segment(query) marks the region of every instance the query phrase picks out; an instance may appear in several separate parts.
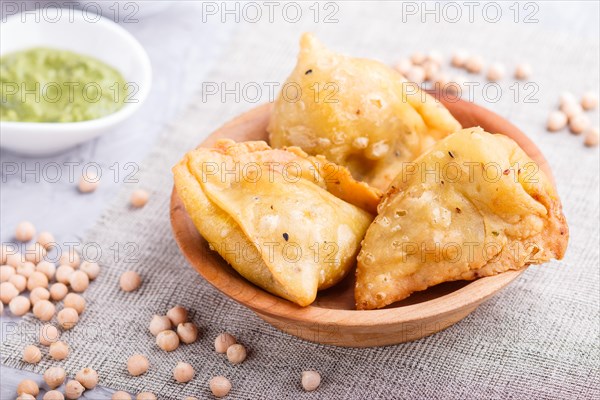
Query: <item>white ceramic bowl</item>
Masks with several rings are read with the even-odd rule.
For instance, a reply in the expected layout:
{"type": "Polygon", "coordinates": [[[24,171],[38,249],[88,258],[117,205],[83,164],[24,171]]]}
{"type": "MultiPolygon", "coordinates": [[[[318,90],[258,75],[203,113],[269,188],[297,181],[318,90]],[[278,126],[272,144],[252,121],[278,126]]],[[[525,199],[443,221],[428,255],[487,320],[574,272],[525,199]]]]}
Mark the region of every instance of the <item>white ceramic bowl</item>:
{"type": "Polygon", "coordinates": [[[61,15],[40,8],[36,15],[28,14],[22,18],[18,14],[10,17],[1,25],[0,46],[0,55],[33,47],[48,47],[68,50],[97,58],[120,71],[126,82],[134,83],[138,90],[131,98],[138,102],[128,102],[116,112],[97,119],[79,122],[66,123],[0,122],[0,147],[25,155],[46,155],[59,152],[108,132],[136,112],[148,96],[151,86],[152,70],[149,57],[139,42],[127,31],[115,23],[105,18],[96,19],[91,13],[88,17],[80,10],[56,9],[61,15]]]}

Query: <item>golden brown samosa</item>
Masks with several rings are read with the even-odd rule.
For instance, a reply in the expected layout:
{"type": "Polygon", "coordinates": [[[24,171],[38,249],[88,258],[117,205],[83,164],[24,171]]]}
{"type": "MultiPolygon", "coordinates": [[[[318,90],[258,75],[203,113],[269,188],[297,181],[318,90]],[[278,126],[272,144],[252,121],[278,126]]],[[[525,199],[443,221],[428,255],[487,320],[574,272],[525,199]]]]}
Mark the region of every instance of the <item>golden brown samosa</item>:
{"type": "Polygon", "coordinates": [[[442,104],[424,92],[416,85],[408,82],[399,72],[378,61],[350,57],[332,52],[310,34],[304,34],[301,39],[301,48],[296,67],[288,78],[275,102],[269,125],[270,143],[273,147],[298,146],[311,155],[323,155],[332,162],[348,167],[354,177],[384,191],[400,170],[402,162],[413,160],[438,140],[460,129],[460,125],[442,104]]]}
{"type": "Polygon", "coordinates": [[[488,133],[479,128],[470,128],[455,133],[438,142],[433,148],[412,163],[407,163],[392,183],[380,205],[378,215],[367,231],[358,260],[355,293],[357,309],[379,308],[408,297],[412,293],[446,281],[469,280],[501,273],[563,257],[568,241],[568,229],[559,198],[550,180],[513,140],[503,135],[488,133]]]}
{"type": "Polygon", "coordinates": [[[215,250],[245,278],[270,292],[303,306],[313,303],[318,290],[327,288],[340,281],[355,264],[360,242],[372,218],[381,194],[363,183],[355,182],[345,168],[332,165],[321,158],[311,157],[298,148],[272,150],[264,141],[237,143],[225,139],[217,142],[214,148],[199,148],[188,153],[173,169],[177,193],[198,230],[215,250]]]}

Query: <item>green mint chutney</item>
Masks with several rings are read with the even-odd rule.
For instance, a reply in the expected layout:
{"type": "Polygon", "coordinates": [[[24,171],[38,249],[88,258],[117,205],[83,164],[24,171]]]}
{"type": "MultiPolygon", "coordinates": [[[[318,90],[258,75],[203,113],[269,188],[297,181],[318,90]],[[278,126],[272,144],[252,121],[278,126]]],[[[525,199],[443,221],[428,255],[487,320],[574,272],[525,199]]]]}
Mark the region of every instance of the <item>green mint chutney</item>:
{"type": "Polygon", "coordinates": [[[5,121],[32,122],[75,122],[96,119],[115,112],[121,108],[127,99],[128,86],[120,72],[101,61],[91,57],[69,51],[47,48],[33,48],[23,51],[10,53],[0,57],[0,120],[5,121]]]}

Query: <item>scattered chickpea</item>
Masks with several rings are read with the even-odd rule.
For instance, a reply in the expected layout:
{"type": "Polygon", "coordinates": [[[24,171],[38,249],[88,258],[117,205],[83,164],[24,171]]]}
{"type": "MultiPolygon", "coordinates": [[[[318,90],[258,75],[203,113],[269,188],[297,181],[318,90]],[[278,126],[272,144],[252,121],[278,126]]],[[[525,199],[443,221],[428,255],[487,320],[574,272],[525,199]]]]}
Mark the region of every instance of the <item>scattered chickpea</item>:
{"type": "Polygon", "coordinates": [[[12,282],[3,282],[1,283],[0,284],[0,299],[2,303],[6,304],[10,303],[12,299],[19,295],[19,291],[12,282]]]}
{"type": "Polygon", "coordinates": [[[413,65],[411,61],[407,59],[402,59],[397,63],[395,67],[402,75],[406,75],[410,69],[413,65]]]}
{"type": "Polygon", "coordinates": [[[149,199],[149,194],[148,192],[144,190],[139,189],[134,191],[133,190],[130,201],[132,206],[136,208],[140,208],[145,206],[147,203],[149,199]]]}
{"type": "Polygon", "coordinates": [[[77,323],[79,319],[79,315],[75,309],[70,307],[66,307],[58,312],[57,316],[57,320],[59,324],[63,329],[67,330],[73,328],[77,323]]]}
{"type": "Polygon", "coordinates": [[[569,121],[569,126],[571,133],[576,134],[580,134],[588,128],[590,123],[588,118],[584,115],[578,115],[574,117],[569,121]]]}
{"type": "Polygon", "coordinates": [[[29,278],[35,271],[35,264],[29,261],[24,261],[19,264],[19,265],[16,269],[17,274],[26,277],[24,278],[29,278]]]}
{"type": "Polygon", "coordinates": [[[59,265],[68,265],[74,268],[74,269],[78,268],[81,262],[81,259],[78,252],[75,250],[70,249],[68,252],[62,253],[59,259],[59,265]]]}
{"type": "Polygon", "coordinates": [[[465,63],[465,67],[469,73],[479,73],[483,70],[484,66],[484,62],[482,58],[479,56],[474,55],[469,57],[468,57],[465,63]]]}
{"type": "Polygon", "coordinates": [[[63,394],[59,391],[55,390],[51,390],[51,391],[46,392],[43,397],[43,400],[64,400],[65,398],[63,394]]]}
{"type": "Polygon", "coordinates": [[[172,324],[170,319],[166,316],[154,315],[149,325],[149,329],[153,336],[157,336],[161,332],[172,328],[172,324]]]}
{"type": "Polygon", "coordinates": [[[56,267],[53,263],[43,260],[38,263],[35,268],[36,270],[37,271],[45,274],[49,280],[53,280],[56,271],[56,267]]]}
{"type": "Polygon", "coordinates": [[[422,66],[418,65],[414,65],[406,74],[406,78],[408,81],[420,84],[424,82],[426,78],[426,74],[425,70],[422,66]]]}
{"type": "Polygon", "coordinates": [[[65,386],[65,395],[67,399],[77,399],[82,395],[85,390],[84,386],[79,382],[76,380],[69,380],[65,386]]]}
{"type": "Polygon", "coordinates": [[[301,378],[302,385],[305,391],[314,391],[319,387],[321,379],[319,372],[315,371],[303,371],[301,378]]]}
{"type": "Polygon", "coordinates": [[[15,233],[15,237],[18,241],[23,242],[27,242],[33,239],[36,232],[36,230],[34,226],[31,222],[27,221],[23,221],[17,225],[15,233]]]}
{"type": "Polygon", "coordinates": [[[44,324],[40,330],[40,335],[39,340],[41,345],[48,346],[58,341],[60,337],[58,330],[54,325],[50,324],[44,324]]]}
{"type": "Polygon", "coordinates": [[[35,317],[42,321],[50,321],[56,312],[56,308],[54,304],[47,300],[39,300],[34,304],[33,309],[33,313],[35,317]]]}
{"type": "Polygon", "coordinates": [[[66,378],[66,374],[65,369],[61,367],[54,366],[47,369],[43,375],[43,378],[47,385],[52,389],[56,388],[63,384],[66,378]]]}
{"type": "Polygon", "coordinates": [[[74,309],[78,314],[80,314],[84,312],[86,306],[86,302],[84,298],[80,295],[75,293],[71,293],[67,294],[64,300],[64,305],[65,307],[74,309]]]}
{"type": "Polygon", "coordinates": [[[149,361],[145,355],[139,354],[135,354],[128,358],[127,366],[128,372],[133,376],[138,376],[144,374],[149,368],[149,361]]]}
{"type": "Polygon", "coordinates": [[[136,396],[136,400],[157,400],[157,398],[153,393],[149,392],[141,392],[136,396]]]}
{"type": "Polygon", "coordinates": [[[89,285],[89,279],[88,275],[84,272],[80,270],[76,270],[70,275],[69,279],[69,283],[73,291],[81,293],[87,289],[89,285]]]}
{"type": "Polygon", "coordinates": [[[551,132],[555,132],[562,129],[567,125],[568,119],[567,115],[561,111],[553,111],[548,115],[547,126],[547,130],[551,132]]]}
{"type": "Polygon", "coordinates": [[[524,80],[529,79],[532,74],[532,68],[529,64],[525,63],[524,63],[517,65],[517,66],[515,70],[515,78],[519,80],[524,80]]]}
{"type": "Polygon", "coordinates": [[[5,264],[18,268],[23,262],[24,258],[20,253],[8,253],[10,254],[6,254],[6,257],[5,264]]]}
{"type": "Polygon", "coordinates": [[[98,188],[100,180],[98,177],[94,176],[86,177],[88,176],[82,176],[79,181],[78,186],[78,190],[82,193],[92,193],[98,188]]]}
{"type": "Polygon", "coordinates": [[[36,400],[36,397],[32,395],[25,393],[20,395],[15,399],[18,400],[36,400]]]}
{"type": "Polygon", "coordinates": [[[239,364],[243,362],[246,358],[247,352],[244,346],[240,344],[234,344],[229,346],[226,352],[227,357],[229,361],[233,364],[239,364]]]}
{"type": "Polygon", "coordinates": [[[562,108],[565,104],[572,103],[576,103],[577,101],[575,96],[570,92],[562,92],[559,98],[559,106],[562,108]]]}
{"type": "Polygon", "coordinates": [[[55,360],[59,361],[64,359],[68,357],[69,353],[69,347],[65,342],[61,341],[56,341],[58,342],[51,343],[50,346],[49,351],[49,355],[55,360]]]}
{"type": "Polygon", "coordinates": [[[80,383],[87,389],[93,389],[98,383],[98,375],[96,371],[90,368],[84,368],[76,373],[75,379],[80,383]]]}
{"type": "Polygon", "coordinates": [[[230,392],[232,386],[230,381],[226,377],[222,376],[217,376],[212,378],[209,382],[209,387],[211,391],[214,396],[219,398],[224,397],[230,392]]]}
{"type": "Polygon", "coordinates": [[[178,348],[180,342],[179,337],[174,331],[170,330],[165,331],[161,332],[157,335],[156,339],[156,343],[162,350],[170,352],[178,348]]]}
{"type": "Polygon", "coordinates": [[[63,283],[58,282],[51,285],[49,290],[50,296],[53,301],[59,301],[63,300],[68,293],[68,287],[63,283]]]}
{"type": "Polygon", "coordinates": [[[227,349],[232,345],[236,343],[236,338],[228,333],[220,333],[216,338],[214,344],[216,352],[222,354],[222,353],[226,353],[227,349]]]}
{"type": "Polygon", "coordinates": [[[19,293],[24,291],[27,287],[27,278],[22,275],[15,274],[9,278],[9,282],[12,283],[19,292],[19,293]]]}
{"type": "Polygon", "coordinates": [[[25,260],[36,264],[42,261],[47,254],[47,252],[40,244],[36,243],[35,244],[27,246],[24,254],[25,260]]]}
{"type": "Polygon", "coordinates": [[[9,308],[12,314],[16,316],[22,316],[26,314],[30,310],[31,304],[28,298],[23,296],[16,296],[11,300],[9,304],[9,308]]]}
{"type": "Polygon", "coordinates": [[[36,288],[40,287],[44,288],[48,288],[49,283],[48,281],[48,277],[43,273],[38,271],[34,271],[28,279],[27,282],[27,288],[30,292],[31,291],[36,288]]]}
{"type": "Polygon", "coordinates": [[[452,57],[451,62],[452,66],[459,68],[460,68],[464,67],[469,56],[468,53],[463,50],[458,50],[456,51],[455,51],[452,57]]]}
{"type": "Polygon", "coordinates": [[[122,391],[118,391],[112,394],[111,400],[132,400],[131,396],[126,392],[122,391]]]}
{"type": "Polygon", "coordinates": [[[191,364],[183,362],[178,362],[176,366],[173,371],[173,375],[175,380],[180,383],[186,383],[190,381],[195,376],[195,372],[191,364]]]}
{"type": "Polygon", "coordinates": [[[443,60],[443,56],[442,53],[436,50],[432,50],[428,52],[427,57],[427,61],[429,61],[439,65],[442,64],[443,60]]]}
{"type": "Polygon", "coordinates": [[[566,114],[569,119],[571,119],[583,113],[583,109],[582,109],[581,105],[575,102],[565,102],[565,103],[561,105],[560,109],[566,114]]]}
{"type": "Polygon", "coordinates": [[[120,286],[123,291],[127,292],[131,292],[137,290],[141,285],[141,277],[137,272],[133,271],[127,271],[122,274],[119,281],[120,286]]]}
{"type": "Polygon", "coordinates": [[[505,66],[499,63],[492,63],[489,68],[486,76],[489,81],[497,81],[501,80],[504,76],[505,72],[505,66]]]}
{"type": "Polygon", "coordinates": [[[177,326],[187,321],[188,317],[188,311],[183,307],[178,305],[172,308],[167,312],[167,316],[170,320],[172,322],[173,326],[177,326]]]}
{"type": "Polygon", "coordinates": [[[37,346],[33,345],[29,345],[24,348],[22,358],[24,362],[32,364],[36,364],[41,360],[42,356],[40,349],[37,346]]]}
{"type": "Polygon", "coordinates": [[[80,265],[80,270],[84,272],[88,275],[89,280],[93,280],[96,279],[100,272],[100,267],[97,262],[83,261],[80,265]]]}
{"type": "Polygon", "coordinates": [[[37,396],[39,393],[39,388],[38,384],[34,381],[29,379],[25,379],[18,384],[17,389],[17,395],[28,394],[33,396],[37,396]]]}
{"type": "Polygon", "coordinates": [[[599,100],[598,95],[592,92],[587,92],[583,94],[581,101],[581,106],[582,106],[584,110],[592,110],[598,107],[599,100]]]}
{"type": "Polygon", "coordinates": [[[36,288],[35,288],[31,291],[29,297],[30,301],[34,306],[38,301],[43,300],[49,300],[50,298],[50,292],[46,289],[42,287],[38,287],[36,288]]]}
{"type": "Polygon", "coordinates": [[[72,266],[68,265],[61,265],[57,268],[55,276],[56,281],[57,281],[64,284],[69,284],[70,276],[74,273],[74,269],[72,266]]]}
{"type": "Polygon", "coordinates": [[[3,265],[1,266],[0,267],[0,282],[7,282],[11,276],[16,274],[16,270],[13,266],[7,265],[3,265]]]}
{"type": "Polygon", "coordinates": [[[56,245],[55,239],[53,235],[49,232],[43,232],[40,233],[37,239],[37,243],[38,243],[47,250],[49,250],[56,245]]]}
{"type": "Polygon", "coordinates": [[[177,333],[182,343],[189,344],[193,343],[197,340],[198,334],[198,328],[194,324],[190,322],[185,322],[187,323],[182,323],[177,326],[177,333]]]}
{"type": "Polygon", "coordinates": [[[599,142],[599,131],[598,127],[596,127],[588,130],[586,133],[584,141],[585,146],[589,147],[593,147],[598,146],[599,142]]]}
{"type": "Polygon", "coordinates": [[[419,65],[426,61],[426,55],[420,52],[416,52],[411,55],[411,62],[415,65],[419,65]]]}

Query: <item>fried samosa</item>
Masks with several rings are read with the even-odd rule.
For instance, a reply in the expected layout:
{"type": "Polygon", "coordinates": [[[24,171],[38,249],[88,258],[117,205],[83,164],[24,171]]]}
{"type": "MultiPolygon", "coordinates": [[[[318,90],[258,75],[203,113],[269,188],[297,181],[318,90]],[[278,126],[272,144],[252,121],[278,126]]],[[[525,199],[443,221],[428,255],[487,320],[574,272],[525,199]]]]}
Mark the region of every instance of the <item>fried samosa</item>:
{"type": "Polygon", "coordinates": [[[288,78],[276,100],[268,128],[271,146],[278,148],[285,146],[298,146],[311,155],[323,155],[332,162],[348,167],[354,177],[384,191],[400,170],[402,163],[413,160],[440,139],[462,128],[442,104],[421,90],[417,85],[410,83],[397,71],[378,61],[344,56],[330,51],[310,34],[304,34],[301,39],[301,48],[296,67],[288,78]]]}
{"type": "Polygon", "coordinates": [[[551,181],[513,140],[503,135],[487,133],[480,128],[470,128],[455,133],[438,142],[432,149],[411,163],[407,163],[392,183],[380,205],[378,215],[368,230],[362,244],[356,274],[355,300],[358,309],[380,308],[407,297],[412,293],[446,281],[471,280],[546,262],[551,259],[561,259],[565,252],[568,240],[568,228],[559,198],[551,181]]]}
{"type": "Polygon", "coordinates": [[[213,148],[199,148],[190,152],[173,168],[176,190],[197,229],[208,242],[212,250],[216,251],[237,271],[248,280],[270,292],[302,306],[308,305],[314,301],[317,291],[331,286],[338,282],[353,268],[362,238],[373,218],[381,193],[365,184],[354,181],[345,168],[332,165],[322,158],[311,157],[298,148],[272,149],[262,141],[238,143],[228,140],[219,140],[213,148]]]}

